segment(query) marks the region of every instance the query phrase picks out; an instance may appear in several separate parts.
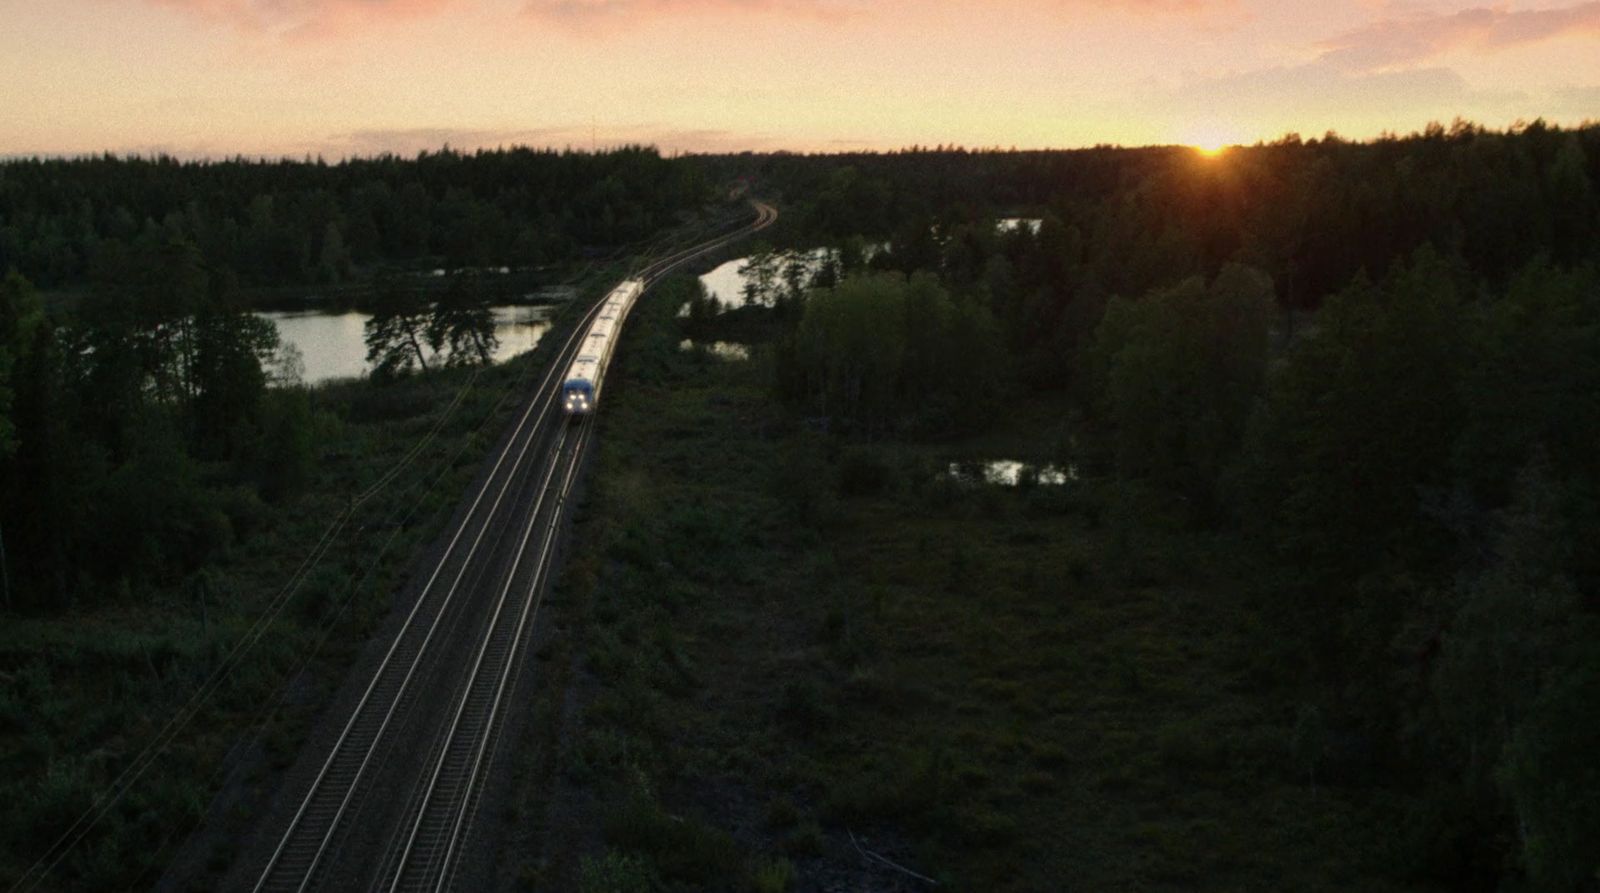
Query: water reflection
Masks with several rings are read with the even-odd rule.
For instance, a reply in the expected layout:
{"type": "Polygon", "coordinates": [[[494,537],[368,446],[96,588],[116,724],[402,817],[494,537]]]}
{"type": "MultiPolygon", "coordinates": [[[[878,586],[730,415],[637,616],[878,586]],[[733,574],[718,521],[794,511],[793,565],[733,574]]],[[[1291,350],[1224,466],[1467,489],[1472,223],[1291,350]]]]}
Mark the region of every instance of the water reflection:
{"type": "Polygon", "coordinates": [[[1029,463],[1013,460],[968,460],[949,463],[946,473],[947,477],[956,482],[970,484],[987,484],[1012,487],[1025,483],[1044,485],[1062,485],[1079,478],[1078,471],[1075,465],[1029,463]]]}
{"type": "MultiPolygon", "coordinates": [[[[281,342],[297,351],[302,365],[301,378],[308,385],[336,379],[361,377],[368,372],[364,339],[365,324],[372,315],[354,311],[331,313],[316,311],[289,311],[285,312],[263,312],[259,315],[273,322],[278,331],[281,342]]],[[[550,327],[550,307],[508,305],[491,307],[498,344],[493,355],[494,362],[502,362],[535,347],[550,327]]]]}
{"type": "MultiPolygon", "coordinates": [[[[708,295],[730,309],[746,305],[745,287],[751,278],[739,273],[750,261],[750,257],[741,257],[721,264],[699,278],[708,295]]],[[[775,266],[780,276],[775,285],[782,287],[782,271],[794,263],[799,263],[805,272],[803,281],[808,284],[816,273],[827,263],[836,259],[837,250],[823,247],[800,251],[775,252],[777,260],[775,266]]]]}
{"type": "Polygon", "coordinates": [[[694,351],[697,347],[705,350],[712,355],[724,360],[737,361],[748,360],[750,356],[750,350],[747,345],[735,342],[718,341],[708,342],[697,342],[691,339],[683,339],[679,344],[679,350],[684,351],[694,351]]]}
{"type": "MultiPolygon", "coordinates": [[[[750,262],[749,256],[728,260],[698,278],[708,295],[728,309],[743,307],[747,302],[745,288],[752,278],[740,273],[750,262]]],[[[804,282],[809,285],[812,278],[828,263],[838,263],[839,249],[830,247],[817,247],[808,249],[774,252],[776,279],[774,287],[784,288],[783,271],[793,263],[799,263],[804,270],[804,282]]],[[[1002,218],[995,221],[996,231],[1004,233],[1023,230],[1036,234],[1043,222],[1038,218],[1002,218]]],[[[862,246],[862,262],[869,263],[880,254],[889,251],[889,243],[872,243],[862,246]]],[[[688,305],[684,304],[678,315],[685,318],[688,314],[688,305]]]]}
{"type": "Polygon", "coordinates": [[[997,220],[995,228],[997,232],[1007,233],[1024,230],[1036,236],[1042,224],[1042,219],[1036,218],[1002,218],[997,220]]]}

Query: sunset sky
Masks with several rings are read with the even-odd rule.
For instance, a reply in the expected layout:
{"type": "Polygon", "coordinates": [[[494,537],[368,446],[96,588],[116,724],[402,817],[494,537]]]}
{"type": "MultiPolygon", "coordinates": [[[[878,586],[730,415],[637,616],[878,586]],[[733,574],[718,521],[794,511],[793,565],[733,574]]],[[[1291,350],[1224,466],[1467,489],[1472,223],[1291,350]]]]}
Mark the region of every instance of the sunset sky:
{"type": "Polygon", "coordinates": [[[1096,144],[1252,142],[1291,131],[1365,137],[1464,116],[1496,128],[1540,116],[1566,124],[1600,118],[1600,2],[1479,4],[1400,0],[380,0],[0,0],[0,154],[164,151],[184,156],[409,153],[443,144],[464,148],[519,143],[555,146],[650,142],[667,151],[778,150],[825,151],[925,145],[1068,147],[1096,144]]]}

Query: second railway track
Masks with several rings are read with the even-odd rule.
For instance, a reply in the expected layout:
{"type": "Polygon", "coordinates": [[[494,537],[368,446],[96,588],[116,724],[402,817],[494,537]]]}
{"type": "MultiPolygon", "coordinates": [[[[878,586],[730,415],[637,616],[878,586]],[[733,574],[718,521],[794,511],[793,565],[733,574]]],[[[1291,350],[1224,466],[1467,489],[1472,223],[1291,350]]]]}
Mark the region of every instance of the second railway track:
{"type": "MultiPolygon", "coordinates": [[[[553,355],[442,546],[433,567],[316,769],[298,788],[265,856],[234,878],[236,888],[265,891],[332,889],[441,890],[449,887],[481,793],[479,785],[494,752],[492,743],[505,715],[504,703],[549,576],[567,499],[581,469],[592,422],[568,422],[557,401],[559,379],[599,302],[593,304],[553,355]]],[[[646,263],[631,274],[648,287],[683,264],[770,225],[777,217],[772,207],[755,202],[756,219],[732,231],[646,263]]]]}

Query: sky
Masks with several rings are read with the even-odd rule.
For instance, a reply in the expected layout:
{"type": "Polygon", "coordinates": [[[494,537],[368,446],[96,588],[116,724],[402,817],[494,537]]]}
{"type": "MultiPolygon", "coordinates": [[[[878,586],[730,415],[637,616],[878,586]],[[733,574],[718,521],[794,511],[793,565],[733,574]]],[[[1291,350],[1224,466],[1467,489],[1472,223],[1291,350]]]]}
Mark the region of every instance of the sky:
{"type": "Polygon", "coordinates": [[[581,148],[648,142],[666,153],[781,150],[827,152],[942,145],[1033,148],[1182,143],[1209,146],[1336,131],[1351,139],[1412,130],[1460,116],[1497,129],[1539,117],[1565,125],[1600,119],[1600,1],[1467,3],[1418,0],[460,0],[0,0],[0,155],[164,152],[182,157],[352,155],[521,144],[581,148]]]}

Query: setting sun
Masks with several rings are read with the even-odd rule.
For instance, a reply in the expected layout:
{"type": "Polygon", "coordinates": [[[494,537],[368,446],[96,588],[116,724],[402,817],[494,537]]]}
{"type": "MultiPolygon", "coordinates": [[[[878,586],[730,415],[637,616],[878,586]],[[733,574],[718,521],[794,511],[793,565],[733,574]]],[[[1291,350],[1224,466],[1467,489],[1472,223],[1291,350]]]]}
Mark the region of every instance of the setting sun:
{"type": "Polygon", "coordinates": [[[1208,157],[1215,157],[1221,154],[1230,146],[1235,145],[1242,141],[1240,134],[1229,122],[1219,121],[1202,121],[1178,132],[1178,140],[1181,144],[1189,146],[1202,155],[1208,157]]]}

